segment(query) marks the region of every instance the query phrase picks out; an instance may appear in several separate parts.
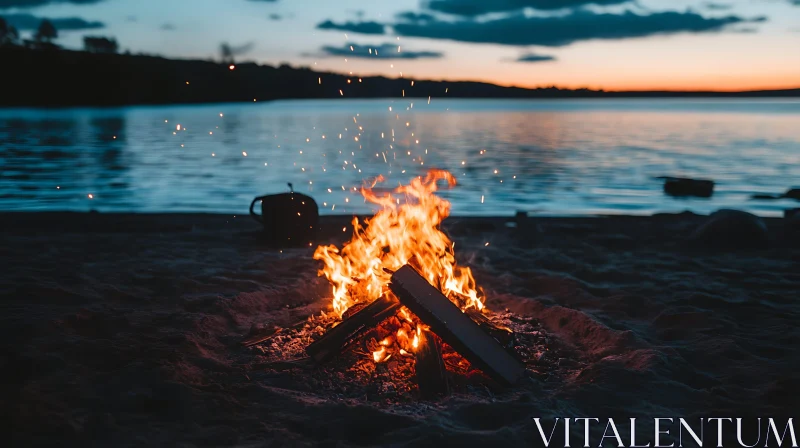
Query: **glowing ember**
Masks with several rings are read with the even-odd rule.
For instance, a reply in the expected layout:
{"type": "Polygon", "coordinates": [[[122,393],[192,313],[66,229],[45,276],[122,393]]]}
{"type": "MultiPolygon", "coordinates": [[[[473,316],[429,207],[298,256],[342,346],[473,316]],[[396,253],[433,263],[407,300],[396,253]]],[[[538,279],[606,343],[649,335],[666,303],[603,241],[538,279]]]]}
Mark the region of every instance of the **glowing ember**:
{"type": "MultiPolygon", "coordinates": [[[[409,262],[455,304],[463,310],[472,307],[483,310],[483,293],[477,288],[470,269],[456,265],[453,242],[439,229],[440,222],[450,214],[450,203],[434,194],[439,188],[437,182],[444,181],[449,189],[456,185],[456,178],[445,170],[430,170],[425,177],[412,178],[410,185],[402,185],[389,192],[377,192],[373,187],[384,180],[380,175],[369,187],[362,187],[361,193],[367,201],[382,206],[376,215],[362,223],[355,217],[353,221],[353,237],[340,249],[333,245],[317,247],[314,258],[325,262],[321,273],[332,283],[333,311],[340,316],[355,303],[370,303],[382,295],[391,293],[388,289],[391,273],[409,262]],[[400,194],[406,199],[401,201],[400,194]]],[[[373,349],[373,357],[376,362],[386,361],[390,353],[386,347],[396,346],[406,352],[413,352],[419,344],[423,326],[415,322],[407,310],[403,307],[397,317],[403,322],[394,339],[373,349]]]]}

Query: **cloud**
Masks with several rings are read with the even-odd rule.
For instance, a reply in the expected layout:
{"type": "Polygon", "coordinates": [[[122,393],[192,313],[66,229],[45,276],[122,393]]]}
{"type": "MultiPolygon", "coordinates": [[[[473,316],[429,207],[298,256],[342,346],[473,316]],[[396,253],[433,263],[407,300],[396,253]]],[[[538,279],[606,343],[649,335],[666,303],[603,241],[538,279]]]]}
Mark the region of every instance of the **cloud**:
{"type": "Polygon", "coordinates": [[[269,19],[274,21],[278,21],[282,20],[283,17],[279,14],[274,14],[274,13],[269,15],[269,19]]]}
{"type": "Polygon", "coordinates": [[[436,19],[434,15],[427,13],[418,13],[411,11],[402,12],[397,14],[396,17],[401,20],[409,21],[414,22],[428,21],[432,21],[436,19]]]}
{"type": "Polygon", "coordinates": [[[521,56],[514,61],[519,62],[532,63],[539,62],[543,62],[554,61],[557,59],[553,56],[548,55],[526,54],[521,56]]]}
{"type": "Polygon", "coordinates": [[[488,13],[516,11],[528,8],[543,10],[550,10],[576,8],[588,5],[598,5],[602,6],[623,4],[631,0],[493,0],[489,1],[481,0],[431,0],[423,4],[426,8],[435,11],[456,15],[472,17],[488,13]]]}
{"type": "Polygon", "coordinates": [[[78,5],[98,3],[105,0],[0,0],[0,9],[17,7],[20,8],[29,8],[42,6],[50,4],[63,3],[74,4],[78,5]]]}
{"type": "Polygon", "coordinates": [[[278,1],[276,0],[250,0],[248,1],[255,2],[272,3],[274,3],[278,1]]]}
{"type": "Polygon", "coordinates": [[[356,58],[387,59],[410,59],[433,58],[440,58],[444,55],[440,52],[426,51],[412,51],[406,50],[395,44],[385,43],[381,45],[359,45],[355,44],[351,45],[345,44],[341,47],[323,46],[321,49],[324,54],[328,56],[339,56],[356,58]]]}
{"type": "Polygon", "coordinates": [[[176,30],[176,26],[173,24],[169,23],[165,23],[160,26],[159,29],[163,31],[172,31],[176,30]]]}
{"type": "Polygon", "coordinates": [[[42,20],[47,19],[53,24],[58,31],[84,30],[104,28],[104,23],[97,21],[88,21],[84,19],[76,17],[60,18],[44,18],[25,13],[9,14],[3,15],[9,25],[15,26],[18,30],[37,30],[42,20]]]}
{"type": "Polygon", "coordinates": [[[371,21],[361,22],[355,22],[335,23],[330,20],[327,20],[317,25],[316,29],[331,30],[348,31],[362,34],[381,35],[385,33],[385,25],[380,23],[371,21]]]}
{"type": "Polygon", "coordinates": [[[707,9],[712,10],[728,10],[732,8],[733,6],[732,4],[724,3],[707,2],[702,5],[707,9]]]}
{"type": "Polygon", "coordinates": [[[521,14],[516,14],[492,20],[461,19],[454,21],[433,20],[400,22],[392,25],[396,34],[409,37],[417,37],[475,43],[488,43],[506,45],[520,45],[564,46],[579,41],[602,39],[621,39],[688,32],[695,33],[719,31],[730,25],[744,23],[764,21],[764,18],[748,20],[737,16],[717,17],[706,17],[694,12],[660,12],[644,15],[640,15],[630,11],[619,14],[593,12],[588,10],[576,10],[566,15],[544,17],[540,16],[528,17],[521,14]]]}

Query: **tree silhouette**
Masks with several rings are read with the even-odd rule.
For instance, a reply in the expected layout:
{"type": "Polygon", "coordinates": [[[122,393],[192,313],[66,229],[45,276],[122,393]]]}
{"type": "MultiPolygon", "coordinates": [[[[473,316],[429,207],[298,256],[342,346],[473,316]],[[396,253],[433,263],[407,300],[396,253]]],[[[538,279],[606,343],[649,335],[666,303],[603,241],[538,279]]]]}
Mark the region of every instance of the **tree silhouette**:
{"type": "Polygon", "coordinates": [[[85,51],[93,53],[117,53],[118,49],[118,44],[116,39],[99,36],[84,36],[84,47],[85,51]]]}
{"type": "Polygon", "coordinates": [[[19,38],[19,34],[17,30],[14,26],[8,25],[4,18],[0,16],[0,46],[4,46],[15,45],[19,38]]]}
{"type": "Polygon", "coordinates": [[[50,43],[58,37],[58,32],[54,25],[48,20],[44,19],[41,23],[34,37],[36,41],[41,42],[50,43]]]}
{"type": "Polygon", "coordinates": [[[254,44],[253,42],[249,42],[245,44],[235,47],[232,46],[226,42],[220,43],[220,48],[221,60],[223,64],[234,64],[234,60],[235,56],[239,56],[248,52],[253,48],[254,44]]]}
{"type": "Polygon", "coordinates": [[[220,44],[220,48],[221,60],[223,64],[233,64],[234,60],[233,49],[228,43],[224,42],[220,44]]]}

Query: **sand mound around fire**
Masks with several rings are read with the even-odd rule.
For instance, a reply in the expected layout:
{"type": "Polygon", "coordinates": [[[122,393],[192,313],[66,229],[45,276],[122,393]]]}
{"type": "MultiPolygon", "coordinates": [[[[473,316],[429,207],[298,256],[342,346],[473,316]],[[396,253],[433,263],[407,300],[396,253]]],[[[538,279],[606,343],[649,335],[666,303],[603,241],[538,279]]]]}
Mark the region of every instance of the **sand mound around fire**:
{"type": "MultiPolygon", "coordinates": [[[[318,277],[312,249],[272,250],[257,245],[256,224],[212,215],[193,218],[194,231],[79,233],[46,234],[21,228],[4,232],[0,277],[0,365],[6,373],[0,388],[0,421],[13,446],[177,446],[316,445],[327,442],[347,446],[390,444],[398,446],[441,445],[527,446],[539,438],[532,417],[570,416],[607,416],[788,415],[793,411],[798,354],[800,307],[795,297],[800,281],[796,271],[797,249],[779,247],[727,256],[684,248],[682,235],[701,224],[702,216],[535,219],[539,231],[535,247],[525,248],[505,232],[451,232],[460,265],[469,266],[485,292],[487,307],[503,319],[531,319],[543,350],[531,381],[510,389],[495,389],[478,377],[445,399],[419,402],[412,387],[405,394],[390,370],[351,371],[366,354],[353,352],[323,368],[271,366],[273,350],[289,350],[287,346],[248,348],[239,343],[253,325],[287,326],[330,309],[328,280],[318,277]]],[[[322,242],[341,245],[348,219],[325,217],[322,242]]],[[[156,228],[178,228],[185,216],[149,216],[156,228]]],[[[766,220],[770,234],[782,234],[781,220],[766,220]]],[[[483,219],[503,230],[504,219],[483,219]]]]}

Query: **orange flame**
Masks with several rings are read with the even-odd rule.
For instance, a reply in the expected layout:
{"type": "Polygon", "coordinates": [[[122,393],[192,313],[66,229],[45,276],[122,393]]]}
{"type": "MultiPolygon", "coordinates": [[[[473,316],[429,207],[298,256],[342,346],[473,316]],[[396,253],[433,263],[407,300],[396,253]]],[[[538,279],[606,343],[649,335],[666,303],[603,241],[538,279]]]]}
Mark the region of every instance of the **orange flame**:
{"type": "MultiPolygon", "coordinates": [[[[340,317],[352,305],[360,302],[369,303],[386,293],[391,294],[387,287],[392,273],[409,262],[446,296],[464,311],[471,306],[482,311],[484,298],[482,292],[477,289],[470,268],[456,265],[452,241],[438,228],[440,224],[450,213],[450,203],[436,195],[438,181],[445,181],[450,189],[457,184],[455,177],[449,172],[442,170],[430,170],[425,177],[416,177],[407,185],[402,185],[389,192],[378,193],[373,188],[385,179],[380,175],[370,185],[360,188],[365,199],[382,207],[371,219],[365,219],[362,226],[357,218],[353,219],[353,237],[340,250],[335,245],[319,246],[314,253],[314,258],[323,261],[324,266],[320,272],[332,283],[333,309],[340,317]],[[400,194],[404,195],[405,200],[401,202],[400,194]]],[[[410,314],[404,308],[400,316],[411,323],[410,314]]]]}

